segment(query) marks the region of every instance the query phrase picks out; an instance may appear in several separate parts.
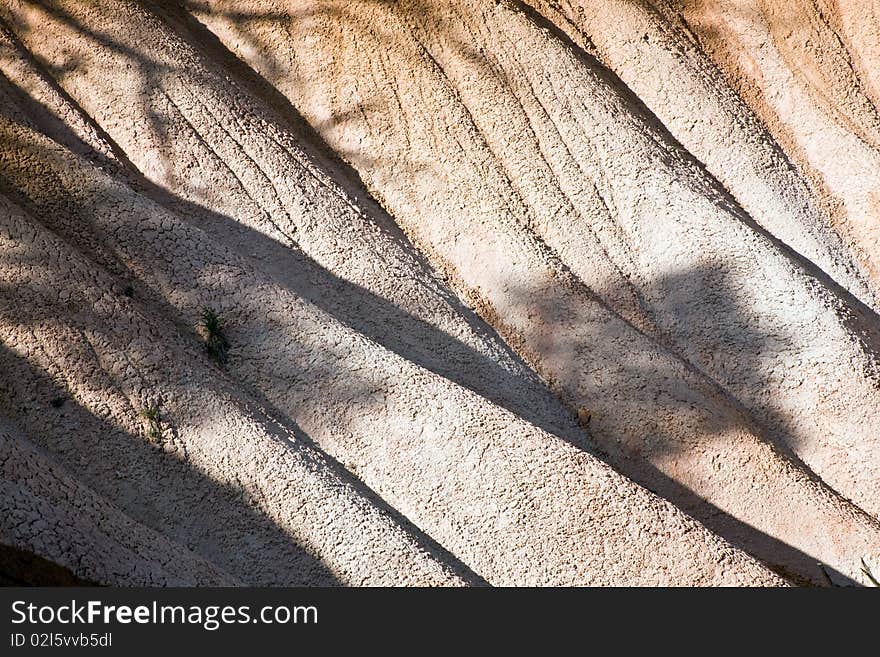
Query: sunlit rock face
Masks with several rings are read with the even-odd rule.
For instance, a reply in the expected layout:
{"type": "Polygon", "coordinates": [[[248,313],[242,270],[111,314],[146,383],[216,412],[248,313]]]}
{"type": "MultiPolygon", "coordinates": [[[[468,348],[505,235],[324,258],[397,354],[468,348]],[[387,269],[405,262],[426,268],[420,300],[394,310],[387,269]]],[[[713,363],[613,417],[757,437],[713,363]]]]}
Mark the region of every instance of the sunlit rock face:
{"type": "Polygon", "coordinates": [[[178,2],[1,0],[0,22],[0,545],[49,561],[67,577],[97,583],[153,585],[714,585],[865,584],[880,567],[880,25],[872,2],[610,0],[606,2],[209,0],[178,2]]]}

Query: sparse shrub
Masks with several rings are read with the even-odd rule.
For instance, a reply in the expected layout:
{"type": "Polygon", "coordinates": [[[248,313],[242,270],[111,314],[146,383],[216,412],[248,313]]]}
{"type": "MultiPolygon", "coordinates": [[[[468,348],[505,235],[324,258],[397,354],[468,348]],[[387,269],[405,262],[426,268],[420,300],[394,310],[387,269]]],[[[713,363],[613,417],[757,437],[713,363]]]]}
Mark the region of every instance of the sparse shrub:
{"type": "Polygon", "coordinates": [[[222,322],[217,312],[213,309],[207,306],[202,309],[200,326],[202,330],[207,352],[221,365],[226,363],[229,345],[228,341],[223,333],[222,322]]]}
{"type": "Polygon", "coordinates": [[[158,442],[162,436],[162,422],[161,413],[158,405],[152,405],[145,408],[141,411],[141,415],[147,421],[147,436],[153,441],[158,442]]]}
{"type": "Polygon", "coordinates": [[[592,418],[592,413],[586,408],[581,407],[577,409],[577,419],[582,428],[588,428],[592,418]]]}
{"type": "Polygon", "coordinates": [[[124,288],[123,293],[126,297],[132,298],[134,295],[134,288],[133,286],[129,284],[124,288]]]}

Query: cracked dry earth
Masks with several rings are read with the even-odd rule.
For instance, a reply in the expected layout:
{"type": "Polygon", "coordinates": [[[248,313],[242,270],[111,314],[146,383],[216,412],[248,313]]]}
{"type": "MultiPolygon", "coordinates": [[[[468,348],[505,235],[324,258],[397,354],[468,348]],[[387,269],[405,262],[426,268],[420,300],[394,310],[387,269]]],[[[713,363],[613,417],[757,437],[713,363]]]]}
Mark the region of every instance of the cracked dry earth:
{"type": "Polygon", "coordinates": [[[14,559],[78,581],[128,585],[707,585],[869,584],[864,568],[880,570],[880,9],[871,0],[279,1],[0,0],[0,542],[14,559]],[[217,312],[228,349],[220,359],[200,321],[205,307],[217,312]]]}

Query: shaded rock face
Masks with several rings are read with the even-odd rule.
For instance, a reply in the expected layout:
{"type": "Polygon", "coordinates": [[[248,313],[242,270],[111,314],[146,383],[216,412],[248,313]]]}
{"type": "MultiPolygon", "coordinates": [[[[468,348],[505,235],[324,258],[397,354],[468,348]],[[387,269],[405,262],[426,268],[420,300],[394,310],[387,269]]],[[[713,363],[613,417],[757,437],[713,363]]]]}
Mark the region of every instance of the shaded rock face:
{"type": "Polygon", "coordinates": [[[0,586],[88,586],[92,583],[79,578],[67,569],[37,555],[21,549],[0,544],[0,586]]]}
{"type": "Polygon", "coordinates": [[[754,585],[867,583],[861,564],[880,570],[880,225],[876,22],[859,23],[860,3],[618,1],[514,2],[221,0],[164,3],[2,0],[0,15],[0,543],[10,546],[17,569],[100,583],[147,585],[754,585]]]}

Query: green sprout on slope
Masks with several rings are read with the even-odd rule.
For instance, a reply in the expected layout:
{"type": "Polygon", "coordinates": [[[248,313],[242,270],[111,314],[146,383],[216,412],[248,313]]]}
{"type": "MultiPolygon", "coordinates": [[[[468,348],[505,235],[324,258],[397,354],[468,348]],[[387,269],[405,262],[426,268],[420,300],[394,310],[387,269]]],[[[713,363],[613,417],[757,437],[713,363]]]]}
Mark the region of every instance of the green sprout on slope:
{"type": "Polygon", "coordinates": [[[158,405],[152,405],[145,408],[141,411],[141,415],[147,422],[147,436],[153,441],[157,442],[161,440],[162,434],[162,423],[161,414],[158,405]]]}
{"type": "Polygon", "coordinates": [[[220,364],[225,364],[229,345],[228,341],[223,333],[222,326],[222,322],[217,312],[212,308],[205,306],[202,310],[200,325],[202,330],[206,349],[213,359],[220,364]]]}
{"type": "MultiPolygon", "coordinates": [[[[870,569],[864,558],[861,558],[861,571],[874,587],[880,588],[880,582],[870,569]]],[[[840,585],[835,583],[830,576],[825,565],[820,563],[818,564],[826,582],[828,587],[839,587],[840,585]]]]}

